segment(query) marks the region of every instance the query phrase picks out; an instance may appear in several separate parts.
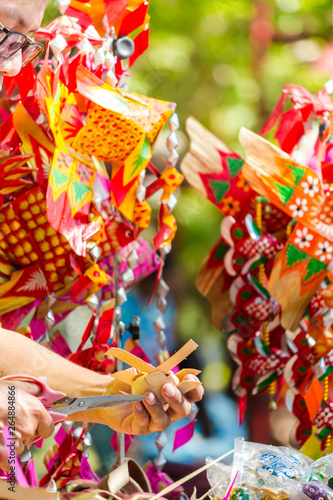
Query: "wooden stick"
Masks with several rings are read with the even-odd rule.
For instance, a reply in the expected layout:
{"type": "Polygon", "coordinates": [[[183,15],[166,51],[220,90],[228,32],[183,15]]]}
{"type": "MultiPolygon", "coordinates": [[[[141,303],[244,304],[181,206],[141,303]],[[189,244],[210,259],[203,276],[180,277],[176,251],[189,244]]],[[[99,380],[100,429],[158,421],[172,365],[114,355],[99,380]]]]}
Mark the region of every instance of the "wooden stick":
{"type": "Polygon", "coordinates": [[[186,482],[212,466],[224,458],[228,456],[234,452],[233,448],[232,450],[214,460],[210,463],[200,468],[181,479],[167,487],[151,498],[149,499],[152,500],[156,500],[160,498],[169,493],[186,482]]]}
{"type": "Polygon", "coordinates": [[[226,474],[221,481],[220,481],[215,485],[211,488],[203,495],[198,499],[196,500],[203,500],[205,498],[219,486],[225,480],[228,475],[229,474],[226,474]]]}

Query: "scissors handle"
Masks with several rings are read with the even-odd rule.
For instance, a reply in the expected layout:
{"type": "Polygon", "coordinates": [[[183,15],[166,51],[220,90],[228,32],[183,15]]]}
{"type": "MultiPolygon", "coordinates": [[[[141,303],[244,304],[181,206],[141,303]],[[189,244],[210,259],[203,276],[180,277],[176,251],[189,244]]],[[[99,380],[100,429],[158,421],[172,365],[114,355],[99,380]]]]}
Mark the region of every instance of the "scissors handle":
{"type": "Polygon", "coordinates": [[[55,424],[65,419],[67,416],[53,411],[52,406],[54,402],[66,396],[63,392],[53,390],[47,385],[47,381],[46,377],[41,377],[39,378],[28,375],[9,375],[1,378],[4,380],[16,380],[27,381],[32,382],[40,386],[40,393],[37,397],[41,402],[49,413],[55,424]]]}

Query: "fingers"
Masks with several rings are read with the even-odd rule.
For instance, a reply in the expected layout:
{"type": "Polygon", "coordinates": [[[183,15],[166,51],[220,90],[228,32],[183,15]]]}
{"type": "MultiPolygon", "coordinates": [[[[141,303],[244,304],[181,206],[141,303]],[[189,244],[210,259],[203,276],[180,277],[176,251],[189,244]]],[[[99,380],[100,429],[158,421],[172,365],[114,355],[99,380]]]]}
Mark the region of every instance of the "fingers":
{"type": "Polygon", "coordinates": [[[149,432],[150,416],[148,412],[142,402],[138,402],[134,404],[133,405],[133,432],[136,434],[146,434],[149,432]]]}
{"type": "Polygon", "coordinates": [[[147,434],[153,432],[160,432],[166,429],[170,425],[171,421],[169,416],[163,408],[162,404],[158,400],[153,392],[148,392],[146,395],[146,399],[142,402],[135,403],[133,406],[133,413],[132,432],[135,434],[147,434]]]}
{"type": "MultiPolygon", "coordinates": [[[[191,403],[196,402],[202,399],[204,393],[204,389],[201,385],[183,395],[174,385],[167,383],[162,386],[161,393],[166,402],[163,406],[153,392],[148,392],[144,401],[133,405],[133,420],[132,424],[136,434],[145,434],[150,432],[161,431],[165,430],[172,422],[185,417],[191,412],[191,403]]],[[[189,374],[184,377],[185,380],[200,382],[196,376],[189,374]]]]}
{"type": "MultiPolygon", "coordinates": [[[[193,403],[197,402],[201,400],[204,394],[204,389],[202,385],[201,385],[196,388],[190,391],[185,394],[186,399],[191,403],[193,403]]],[[[189,374],[184,377],[184,380],[195,381],[199,381],[198,377],[197,377],[193,375],[189,374]]]]}
{"type": "Polygon", "coordinates": [[[162,405],[153,392],[149,392],[147,396],[146,400],[144,400],[145,406],[150,415],[151,421],[150,432],[162,431],[168,428],[171,422],[169,414],[164,410],[162,405]]]}
{"type": "Polygon", "coordinates": [[[22,389],[29,394],[30,394],[34,396],[38,396],[41,392],[41,386],[38,384],[34,382],[26,381],[20,381],[15,383],[18,385],[19,390],[23,390],[22,389]]]}
{"type": "MultiPolygon", "coordinates": [[[[54,423],[49,413],[41,402],[36,396],[42,391],[38,383],[18,381],[14,384],[16,388],[15,392],[12,388],[10,393],[7,391],[13,386],[8,386],[7,380],[0,388],[1,404],[5,404],[9,394],[10,394],[14,391],[14,396],[10,396],[10,400],[11,406],[7,416],[5,411],[0,417],[0,422],[10,426],[11,432],[11,436],[18,455],[24,451],[25,446],[30,444],[35,440],[37,436],[44,438],[51,436],[54,430],[54,423]]],[[[4,443],[1,434],[0,445],[8,445],[4,443]]]]}
{"type": "Polygon", "coordinates": [[[18,456],[22,454],[24,452],[25,448],[26,445],[23,443],[22,439],[18,440],[17,441],[16,448],[16,452],[18,456]]]}
{"type": "Polygon", "coordinates": [[[37,436],[41,438],[47,438],[51,436],[54,431],[54,423],[49,413],[38,399],[34,398],[31,402],[30,419],[27,421],[22,429],[22,435],[24,444],[27,445],[31,444],[36,438],[37,436]]]}
{"type": "Polygon", "coordinates": [[[51,436],[54,431],[54,423],[52,418],[42,403],[37,397],[41,393],[41,388],[38,383],[28,382],[18,382],[18,386],[19,390],[17,400],[20,404],[16,412],[16,426],[20,431],[22,435],[22,441],[24,445],[29,445],[35,440],[37,436],[41,438],[47,438],[51,436]]]}
{"type": "Polygon", "coordinates": [[[0,445],[0,468],[1,468],[7,471],[9,470],[9,466],[8,462],[7,453],[5,446],[0,445]]]}
{"type": "Polygon", "coordinates": [[[173,384],[167,383],[162,386],[162,394],[165,400],[169,406],[168,412],[170,419],[172,422],[181,418],[186,417],[190,413],[191,409],[191,403],[187,399],[173,384]]]}
{"type": "Polygon", "coordinates": [[[42,412],[37,429],[36,435],[42,438],[46,438],[50,437],[53,433],[55,429],[55,426],[53,420],[47,410],[42,405],[42,412]]]}

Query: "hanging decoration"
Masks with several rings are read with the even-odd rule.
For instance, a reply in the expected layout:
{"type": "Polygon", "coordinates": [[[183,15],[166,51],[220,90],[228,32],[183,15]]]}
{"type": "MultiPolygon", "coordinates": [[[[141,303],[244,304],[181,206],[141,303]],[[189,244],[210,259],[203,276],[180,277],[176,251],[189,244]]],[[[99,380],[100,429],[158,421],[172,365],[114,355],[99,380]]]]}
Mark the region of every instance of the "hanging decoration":
{"type": "Polygon", "coordinates": [[[248,394],[267,390],[270,396],[270,408],[274,409],[282,398],[290,411],[299,419],[290,437],[292,445],[300,447],[316,435],[323,451],[330,452],[333,427],[330,393],[332,366],[332,286],[333,239],[331,209],[333,203],[332,184],[332,127],[333,105],[326,86],[314,96],[301,86],[287,85],[283,90],[282,95],[259,135],[242,128],[238,137],[246,155],[242,159],[191,117],[187,122],[187,130],[191,140],[190,150],[182,162],[181,169],[189,183],[209,200],[222,212],[221,236],[204,261],[196,281],[197,288],[211,303],[213,325],[228,335],[228,349],[238,367],[233,378],[233,388],[239,398],[239,421],[243,421],[248,394]]]}
{"type": "MultiPolygon", "coordinates": [[[[177,202],[175,192],[184,178],[176,169],[178,140],[176,132],[179,126],[175,104],[132,92],[127,87],[128,70],[149,46],[148,0],[90,0],[59,0],[60,17],[36,31],[35,39],[47,41],[43,62],[36,66],[28,65],[15,77],[4,77],[5,97],[0,104],[0,319],[3,327],[16,330],[77,364],[107,375],[116,369],[117,359],[110,347],[117,350],[122,347],[121,305],[127,300],[126,292],[150,274],[157,273],[152,297],[156,295],[156,307],[161,315],[166,312],[168,287],[163,278],[163,265],[178,227],[172,211],[177,202]],[[62,335],[60,323],[76,308],[84,305],[90,309],[91,315],[77,350],[73,350],[62,335]],[[169,128],[163,169],[157,169],[151,161],[158,136],[167,123],[169,128]],[[155,235],[150,243],[141,232],[152,224],[150,199],[157,191],[161,191],[155,235]],[[19,325],[29,316],[29,326],[22,329],[19,325]],[[148,168],[149,174],[150,184],[144,176],[148,168]]],[[[65,489],[73,480],[98,481],[87,461],[91,437],[86,427],[63,423],[55,436],[56,444],[46,453],[44,461],[47,471],[39,484],[49,490],[65,489]]],[[[171,355],[166,347],[166,338],[160,323],[157,334],[158,349],[157,364],[165,363],[171,355]]],[[[26,462],[20,461],[29,484],[20,481],[20,486],[38,487],[32,456],[26,462]]],[[[138,328],[132,324],[129,330],[138,328]]]]}

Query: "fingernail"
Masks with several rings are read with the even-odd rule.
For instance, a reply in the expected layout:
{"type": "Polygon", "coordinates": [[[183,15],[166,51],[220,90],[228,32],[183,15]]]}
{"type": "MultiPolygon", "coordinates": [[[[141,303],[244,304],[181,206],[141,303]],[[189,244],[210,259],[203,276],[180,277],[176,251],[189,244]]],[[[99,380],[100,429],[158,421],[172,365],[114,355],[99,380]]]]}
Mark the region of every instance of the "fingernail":
{"type": "Polygon", "coordinates": [[[140,402],[135,403],[136,410],[140,412],[143,412],[145,408],[144,408],[143,404],[139,401],[140,402]]]}
{"type": "Polygon", "coordinates": [[[156,402],[156,396],[151,392],[150,391],[147,395],[147,396],[145,400],[149,405],[154,405],[156,402]]]}
{"type": "Polygon", "coordinates": [[[175,396],[176,392],[176,391],[175,387],[171,384],[167,384],[163,386],[163,390],[164,394],[168,397],[171,397],[175,396]]]}
{"type": "Polygon", "coordinates": [[[184,379],[184,380],[193,381],[198,381],[197,377],[191,374],[189,374],[185,376],[184,379]]]}

